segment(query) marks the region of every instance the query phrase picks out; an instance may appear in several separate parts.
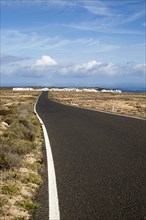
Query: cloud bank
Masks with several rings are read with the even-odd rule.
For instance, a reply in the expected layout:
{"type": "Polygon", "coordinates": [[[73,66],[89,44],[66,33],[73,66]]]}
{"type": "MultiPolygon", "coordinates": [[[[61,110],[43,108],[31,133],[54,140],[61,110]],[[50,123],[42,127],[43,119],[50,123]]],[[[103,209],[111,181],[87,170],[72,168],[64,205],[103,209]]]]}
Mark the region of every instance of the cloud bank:
{"type": "Polygon", "coordinates": [[[115,74],[116,74],[118,68],[117,67],[117,66],[111,63],[104,63],[94,60],[92,60],[85,63],[81,64],[72,65],[61,68],[61,73],[65,75],[69,74],[83,76],[90,76],[103,75],[107,75],[111,76],[115,74]]]}
{"type": "MultiPolygon", "coordinates": [[[[100,61],[95,60],[91,60],[87,62],[79,64],[72,64],[68,65],[58,64],[58,62],[54,59],[47,55],[44,55],[40,57],[42,58],[36,60],[35,62],[28,66],[21,66],[21,68],[17,69],[17,68],[9,73],[14,75],[19,73],[19,76],[23,76],[35,78],[36,77],[45,77],[49,75],[53,77],[59,76],[62,77],[85,77],[104,76],[113,77],[119,75],[124,76],[125,74],[129,75],[130,74],[134,76],[134,74],[138,74],[140,75],[145,73],[146,71],[146,64],[133,64],[135,63],[130,64],[128,63],[123,66],[118,65],[111,63],[113,62],[107,63],[100,61]]],[[[16,62],[14,61],[19,60],[19,57],[14,59],[13,55],[8,57],[11,57],[11,62],[16,62]]]]}
{"type": "Polygon", "coordinates": [[[110,62],[108,63],[97,60],[90,60],[86,62],[82,63],[74,64],[70,64],[64,65],[59,63],[55,59],[48,55],[44,55],[37,59],[31,64],[26,66],[22,66],[11,68],[6,71],[2,70],[3,72],[3,80],[7,81],[8,78],[12,80],[12,82],[24,82],[24,86],[26,82],[33,82],[33,84],[43,85],[50,86],[114,86],[129,83],[133,85],[133,83],[137,82],[137,85],[141,85],[144,86],[144,82],[146,70],[146,65],[144,64],[127,63],[121,66],[110,62]]]}

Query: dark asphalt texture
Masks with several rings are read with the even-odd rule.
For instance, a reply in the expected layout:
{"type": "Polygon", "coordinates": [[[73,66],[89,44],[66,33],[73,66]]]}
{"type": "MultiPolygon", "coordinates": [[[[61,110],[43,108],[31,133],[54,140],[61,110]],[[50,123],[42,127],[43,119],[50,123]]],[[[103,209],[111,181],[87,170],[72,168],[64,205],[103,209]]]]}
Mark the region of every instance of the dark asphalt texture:
{"type": "MultiPolygon", "coordinates": [[[[48,132],[53,154],[57,183],[61,220],[142,220],[146,219],[146,209],[145,204],[146,200],[145,163],[145,154],[146,140],[145,131],[146,121],[125,117],[102,113],[94,111],[86,110],[59,104],[48,99],[48,92],[43,92],[37,104],[37,111],[44,123],[48,132]]],[[[44,189],[44,195],[48,193],[44,189]]],[[[42,201],[46,197],[42,195],[42,201]]]]}

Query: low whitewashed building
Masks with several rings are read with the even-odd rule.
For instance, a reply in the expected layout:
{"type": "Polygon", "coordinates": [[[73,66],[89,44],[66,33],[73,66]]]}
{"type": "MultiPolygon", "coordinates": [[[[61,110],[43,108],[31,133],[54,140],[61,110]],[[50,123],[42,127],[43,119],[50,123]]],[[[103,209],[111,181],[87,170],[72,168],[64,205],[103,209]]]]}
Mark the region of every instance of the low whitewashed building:
{"type": "Polygon", "coordinates": [[[122,91],[120,90],[113,90],[117,93],[122,93],[122,91]]]}
{"type": "Polygon", "coordinates": [[[81,89],[79,88],[52,88],[48,90],[51,91],[56,91],[61,92],[59,91],[72,92],[99,92],[95,89],[91,89],[93,88],[90,89],[86,88],[81,89]]]}
{"type": "Polygon", "coordinates": [[[97,89],[91,88],[52,88],[47,90],[52,91],[56,91],[61,92],[59,91],[74,92],[104,92],[107,93],[105,92],[110,93],[122,93],[122,91],[121,90],[111,89],[102,89],[101,91],[97,89]]]}
{"type": "Polygon", "coordinates": [[[82,89],[83,92],[99,92],[95,89],[82,89]]]}
{"type": "Polygon", "coordinates": [[[51,91],[62,91],[71,92],[76,91],[74,92],[79,91],[79,89],[73,88],[52,88],[48,90],[51,91]]]}
{"type": "Polygon", "coordinates": [[[35,89],[27,87],[22,88],[24,87],[19,88],[17,87],[12,89],[14,91],[33,91],[31,90],[36,91],[55,91],[59,92],[63,91],[68,92],[93,92],[98,93],[96,92],[112,93],[120,93],[123,91],[119,90],[105,89],[102,89],[100,92],[98,89],[90,88],[50,88],[50,89],[46,87],[45,88],[35,89]]]}
{"type": "Polygon", "coordinates": [[[21,88],[23,87],[19,88],[16,87],[16,88],[11,89],[14,91],[32,91],[34,89],[32,88],[21,88]]]}
{"type": "Polygon", "coordinates": [[[48,91],[50,90],[46,87],[47,88],[42,88],[37,91],[48,91]]]}
{"type": "Polygon", "coordinates": [[[55,91],[59,92],[63,91],[68,92],[98,92],[113,93],[121,93],[121,90],[106,89],[102,89],[100,92],[98,89],[90,88],[52,88],[47,90],[51,91],[55,91]]]}
{"type": "Polygon", "coordinates": [[[123,91],[119,90],[111,90],[113,89],[110,90],[106,89],[102,89],[101,92],[108,93],[121,93],[123,91]]]}

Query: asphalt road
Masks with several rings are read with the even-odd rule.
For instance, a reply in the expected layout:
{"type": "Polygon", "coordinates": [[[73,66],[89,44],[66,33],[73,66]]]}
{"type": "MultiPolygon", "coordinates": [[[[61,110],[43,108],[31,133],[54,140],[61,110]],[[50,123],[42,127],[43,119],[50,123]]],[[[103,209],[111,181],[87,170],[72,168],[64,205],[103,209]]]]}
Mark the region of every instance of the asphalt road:
{"type": "MultiPolygon", "coordinates": [[[[142,220],[146,219],[145,198],[146,198],[145,169],[145,154],[146,150],[145,121],[136,119],[108,114],[62,105],[48,99],[48,92],[43,92],[39,99],[36,108],[39,115],[42,119],[48,132],[53,154],[59,199],[59,203],[61,220],[142,220]]],[[[41,198],[43,202],[46,195],[45,189],[41,198]]],[[[43,205],[44,213],[46,213],[45,207],[43,205]]],[[[39,216],[40,220],[45,218],[39,216]]]]}

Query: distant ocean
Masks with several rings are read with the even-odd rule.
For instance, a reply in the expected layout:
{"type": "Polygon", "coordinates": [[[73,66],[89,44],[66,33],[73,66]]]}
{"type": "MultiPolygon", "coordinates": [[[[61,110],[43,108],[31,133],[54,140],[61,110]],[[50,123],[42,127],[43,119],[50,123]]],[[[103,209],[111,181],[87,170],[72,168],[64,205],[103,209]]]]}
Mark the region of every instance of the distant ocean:
{"type": "Polygon", "coordinates": [[[146,92],[146,88],[119,88],[122,92],[126,92],[137,93],[141,93],[146,92]]]}
{"type": "Polygon", "coordinates": [[[116,87],[103,87],[101,88],[116,90],[121,90],[123,92],[137,93],[141,93],[146,92],[146,87],[129,87],[131,86],[127,87],[118,86],[116,87]]]}

